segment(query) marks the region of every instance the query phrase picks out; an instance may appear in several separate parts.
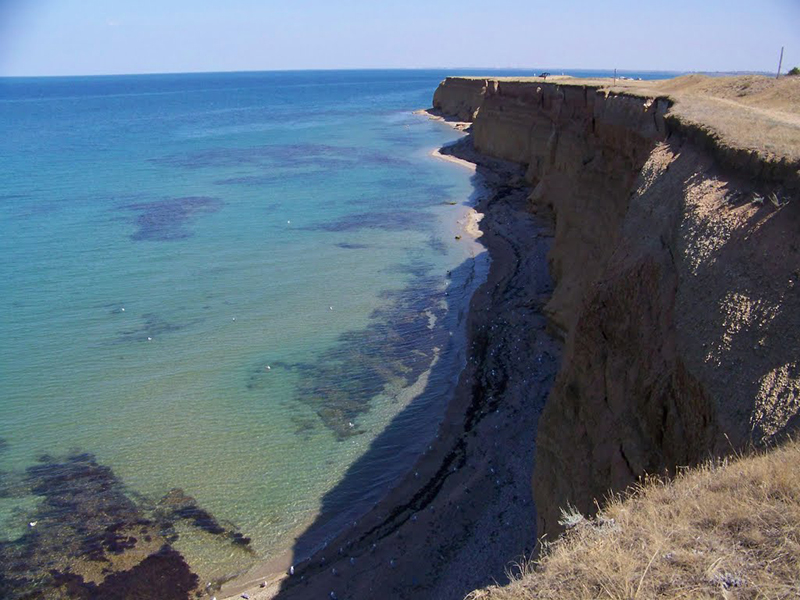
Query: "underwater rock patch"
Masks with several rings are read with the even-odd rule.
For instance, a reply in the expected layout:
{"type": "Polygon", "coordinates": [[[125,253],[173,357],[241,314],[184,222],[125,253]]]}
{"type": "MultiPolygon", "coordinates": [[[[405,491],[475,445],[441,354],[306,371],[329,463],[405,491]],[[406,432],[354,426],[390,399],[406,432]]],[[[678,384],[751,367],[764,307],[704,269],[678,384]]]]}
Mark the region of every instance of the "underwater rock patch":
{"type": "Polygon", "coordinates": [[[335,246],[344,249],[366,249],[370,247],[369,245],[365,244],[351,243],[344,242],[335,244],[335,246]]]}
{"type": "Polygon", "coordinates": [[[258,186],[274,184],[285,181],[287,177],[286,175],[279,175],[245,175],[220,179],[213,181],[214,185],[224,186],[229,185],[258,186]]]}
{"type": "Polygon", "coordinates": [[[242,546],[248,546],[251,540],[233,528],[224,527],[207,511],[198,505],[197,500],[188,495],[181,489],[175,488],[161,499],[156,508],[156,513],[161,521],[166,523],[182,519],[188,521],[195,527],[213,535],[225,535],[232,543],[242,546]]]}
{"type": "Polygon", "coordinates": [[[150,159],[152,163],[165,166],[192,169],[235,167],[250,166],[286,169],[295,168],[341,168],[354,165],[360,166],[379,165],[408,165],[407,161],[388,154],[375,152],[356,147],[336,146],[321,144],[287,144],[283,145],[268,145],[244,148],[211,148],[205,150],[150,159]]]}
{"type": "Polygon", "coordinates": [[[393,231],[424,231],[427,227],[425,223],[431,218],[425,212],[409,211],[373,212],[375,211],[348,215],[339,219],[305,227],[302,229],[314,231],[342,232],[366,229],[373,229],[393,231]]]}
{"type": "MultiPolygon", "coordinates": [[[[446,311],[444,291],[437,291],[441,284],[440,279],[424,274],[422,265],[407,265],[403,271],[415,273],[414,281],[403,290],[385,292],[386,305],[372,312],[370,323],[366,328],[343,333],[331,349],[322,353],[313,363],[288,363],[272,360],[272,367],[295,371],[299,377],[295,400],[310,407],[325,426],[341,440],[363,433],[356,422],[358,416],[369,411],[374,398],[386,389],[387,383],[399,388],[410,386],[431,366],[435,357],[435,348],[445,348],[450,341],[448,331],[441,325],[431,326],[431,322],[441,323],[446,311]]],[[[253,370],[247,384],[248,389],[256,390],[266,386],[263,366],[253,370]]],[[[307,434],[312,428],[307,420],[296,422],[298,435],[307,434]]]]}
{"type": "Polygon", "coordinates": [[[143,322],[138,328],[121,331],[117,342],[136,341],[149,341],[165,334],[176,332],[181,330],[188,325],[184,324],[179,325],[168,322],[158,315],[153,313],[147,313],[142,315],[143,322]]]}
{"type": "Polygon", "coordinates": [[[433,238],[433,237],[428,240],[427,245],[431,250],[437,254],[444,256],[448,251],[447,246],[444,241],[440,238],[433,238]]]}
{"type": "Polygon", "coordinates": [[[134,221],[138,228],[130,237],[136,241],[173,241],[189,237],[193,234],[186,226],[198,215],[214,213],[222,208],[223,202],[216,198],[201,196],[170,198],[156,201],[137,203],[125,205],[121,209],[137,213],[134,221]]]}
{"type": "Polygon", "coordinates": [[[248,552],[249,540],[232,526],[223,525],[191,497],[179,490],[173,490],[156,504],[143,499],[133,500],[111,468],[97,463],[93,455],[86,453],[72,453],[61,460],[44,454],[38,463],[27,468],[14,489],[16,495],[32,494],[42,498],[30,519],[27,531],[18,540],[0,541],[0,598],[11,600],[65,598],[87,599],[132,598],[187,599],[199,582],[182,555],[170,545],[179,537],[175,524],[184,521],[227,544],[248,552]]]}
{"type": "Polygon", "coordinates": [[[150,555],[131,569],[109,574],[101,584],[85,581],[83,577],[74,573],[52,570],[53,587],[67,594],[66,598],[73,598],[81,600],[132,600],[137,599],[182,600],[190,598],[190,593],[197,588],[199,581],[197,575],[192,572],[181,554],[166,544],[158,551],[150,555]]]}
{"type": "Polygon", "coordinates": [[[0,194],[0,202],[5,202],[5,201],[21,199],[29,198],[32,195],[28,194],[0,194]]]}

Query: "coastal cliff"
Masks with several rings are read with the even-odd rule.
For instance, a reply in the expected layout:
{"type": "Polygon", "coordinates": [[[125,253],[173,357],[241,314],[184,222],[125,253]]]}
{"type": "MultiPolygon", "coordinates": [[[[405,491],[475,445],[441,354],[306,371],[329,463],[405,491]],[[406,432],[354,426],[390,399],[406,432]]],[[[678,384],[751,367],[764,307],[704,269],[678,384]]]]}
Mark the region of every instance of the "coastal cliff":
{"type": "Polygon", "coordinates": [[[444,115],[472,121],[472,139],[478,152],[524,165],[531,192],[529,210],[555,218],[555,237],[548,258],[556,287],[545,308],[552,332],[564,340],[563,361],[538,426],[533,484],[541,535],[558,533],[560,509],[569,505],[586,514],[610,491],[621,491],[643,474],[667,472],[751,445],[767,445],[798,426],[800,406],[800,199],[800,81],[690,76],[659,83],[571,80],[447,78],[434,95],[434,107],[444,115]]]}

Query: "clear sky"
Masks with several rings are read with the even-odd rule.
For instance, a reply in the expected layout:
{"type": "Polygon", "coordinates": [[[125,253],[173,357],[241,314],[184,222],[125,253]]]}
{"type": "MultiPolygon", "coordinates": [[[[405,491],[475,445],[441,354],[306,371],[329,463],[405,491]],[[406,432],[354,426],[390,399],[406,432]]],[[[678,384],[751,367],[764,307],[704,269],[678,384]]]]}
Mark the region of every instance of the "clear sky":
{"type": "Polygon", "coordinates": [[[0,75],[52,75],[291,69],[468,67],[475,68],[580,68],[689,71],[776,70],[781,45],[786,46],[784,70],[800,63],[800,0],[407,0],[399,3],[382,0],[65,0],[0,0],[0,75]]]}

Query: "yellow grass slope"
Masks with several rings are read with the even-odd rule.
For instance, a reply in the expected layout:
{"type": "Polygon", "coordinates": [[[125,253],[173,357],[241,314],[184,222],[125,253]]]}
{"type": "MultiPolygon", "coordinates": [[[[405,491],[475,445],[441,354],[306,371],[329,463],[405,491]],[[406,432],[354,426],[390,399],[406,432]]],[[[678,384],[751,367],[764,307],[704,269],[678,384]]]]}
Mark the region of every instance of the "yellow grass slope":
{"type": "Polygon", "coordinates": [[[800,598],[800,443],[794,441],[772,451],[726,461],[717,461],[679,474],[673,482],[651,480],[633,490],[627,498],[613,497],[593,520],[585,520],[578,514],[563,513],[568,529],[556,542],[546,544],[538,561],[524,565],[509,586],[475,590],[468,600],[585,600],[602,598],[620,600],[660,598],[679,599],[769,599],[800,598]]]}

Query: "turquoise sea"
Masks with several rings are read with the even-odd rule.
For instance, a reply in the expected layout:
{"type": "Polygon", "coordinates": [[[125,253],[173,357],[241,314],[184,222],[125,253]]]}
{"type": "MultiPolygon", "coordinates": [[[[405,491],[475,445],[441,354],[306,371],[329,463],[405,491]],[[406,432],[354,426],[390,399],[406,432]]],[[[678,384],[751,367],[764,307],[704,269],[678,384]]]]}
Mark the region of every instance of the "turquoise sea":
{"type": "Polygon", "coordinates": [[[205,581],[225,577],[292,548],[294,538],[325,511],[319,542],[380,498],[433,437],[463,361],[463,319],[469,297],[484,275],[489,261],[476,241],[455,238],[473,192],[469,170],[431,158],[430,151],[459,136],[447,126],[411,112],[429,105],[437,83],[453,71],[329,71],[54,78],[0,78],[0,543],[0,588],[9,595],[55,569],[90,578],[91,568],[79,564],[88,554],[117,568],[124,549],[140,543],[130,531],[168,541],[205,581]],[[361,465],[338,502],[321,503],[355,463],[361,465]],[[398,434],[379,437],[392,422],[398,434]],[[11,573],[14,559],[25,568],[11,573]]]}

